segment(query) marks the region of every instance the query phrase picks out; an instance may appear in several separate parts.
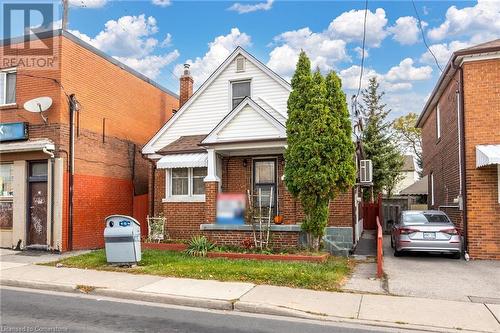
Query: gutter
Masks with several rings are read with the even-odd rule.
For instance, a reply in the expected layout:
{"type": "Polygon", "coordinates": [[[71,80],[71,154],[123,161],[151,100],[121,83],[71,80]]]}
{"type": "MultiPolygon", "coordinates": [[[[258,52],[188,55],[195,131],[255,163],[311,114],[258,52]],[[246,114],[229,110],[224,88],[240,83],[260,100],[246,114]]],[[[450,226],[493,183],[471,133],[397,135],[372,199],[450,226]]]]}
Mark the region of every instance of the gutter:
{"type": "Polygon", "coordinates": [[[464,231],[463,229],[464,237],[464,246],[466,254],[468,254],[468,235],[467,202],[466,179],[466,166],[465,143],[465,127],[464,104],[464,96],[463,73],[463,69],[460,65],[459,69],[460,73],[460,79],[459,77],[460,85],[460,91],[459,96],[460,98],[458,102],[460,107],[460,118],[461,126],[458,128],[459,134],[461,131],[463,140],[461,146],[459,145],[460,154],[462,155],[461,165],[458,166],[462,169],[460,171],[463,180],[461,185],[462,185],[461,191],[462,193],[463,223],[464,231]]]}

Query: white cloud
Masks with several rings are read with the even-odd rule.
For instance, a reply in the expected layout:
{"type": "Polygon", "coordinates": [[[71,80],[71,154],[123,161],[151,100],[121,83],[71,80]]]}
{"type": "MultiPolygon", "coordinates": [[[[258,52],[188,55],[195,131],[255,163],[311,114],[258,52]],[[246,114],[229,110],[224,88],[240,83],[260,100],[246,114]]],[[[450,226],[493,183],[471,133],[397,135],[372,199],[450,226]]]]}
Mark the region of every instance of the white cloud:
{"type": "Polygon", "coordinates": [[[99,8],[104,6],[107,2],[107,0],[69,0],[69,5],[73,7],[88,8],[99,8]]]}
{"type": "MultiPolygon", "coordinates": [[[[358,46],[353,50],[357,53],[357,57],[361,59],[363,56],[363,50],[362,48],[358,46]]],[[[368,49],[365,48],[364,53],[364,57],[365,59],[369,57],[369,53],[368,49]]]]}
{"type": "Polygon", "coordinates": [[[171,5],[171,0],[152,0],[152,4],[163,7],[167,7],[171,5]]]}
{"type": "MultiPolygon", "coordinates": [[[[384,74],[376,72],[373,68],[364,68],[363,72],[363,76],[361,84],[362,89],[367,88],[370,77],[376,77],[382,89],[385,91],[391,92],[412,89],[412,81],[417,81],[429,79],[432,73],[432,68],[428,66],[417,67],[413,66],[413,60],[409,58],[405,58],[396,66],[391,67],[388,72],[384,74]]],[[[339,72],[339,75],[342,79],[343,88],[351,90],[357,90],[359,85],[359,79],[361,67],[357,65],[354,65],[339,72]]]]}
{"type": "MultiPolygon", "coordinates": [[[[429,47],[432,52],[435,56],[439,64],[443,67],[446,65],[452,53],[457,50],[465,48],[472,45],[470,42],[453,41],[448,43],[434,44],[429,47]]],[[[434,65],[435,61],[433,57],[429,51],[427,51],[419,58],[422,63],[430,64],[434,65]]]]}
{"type": "Polygon", "coordinates": [[[301,28],[303,29],[285,32],[275,37],[273,41],[279,45],[270,52],[270,58],[267,64],[269,67],[287,79],[293,74],[300,51],[303,49],[311,60],[312,69],[318,67],[323,71],[331,70],[336,62],[349,59],[346,50],[346,45],[345,41],[337,39],[332,39],[327,33],[314,33],[308,28],[301,28]]]}
{"type": "MultiPolygon", "coordinates": [[[[416,18],[411,16],[405,16],[397,19],[395,25],[388,28],[388,31],[393,34],[392,38],[398,42],[403,45],[411,45],[417,43],[421,34],[420,30],[418,26],[418,22],[416,18]]],[[[427,25],[427,23],[422,21],[422,26],[424,29],[427,25]]]]}
{"type": "Polygon", "coordinates": [[[411,81],[426,80],[431,78],[432,74],[432,69],[430,66],[414,67],[413,65],[414,61],[410,58],[406,58],[401,61],[399,65],[393,67],[384,75],[385,79],[391,82],[402,81],[411,81]]]}
{"type": "Polygon", "coordinates": [[[446,13],[446,20],[440,25],[432,29],[428,32],[428,36],[433,40],[438,41],[445,39],[451,36],[470,36],[477,43],[500,37],[500,1],[483,0],[479,0],[475,6],[459,9],[455,6],[449,7],[446,13]]]}
{"type": "Polygon", "coordinates": [[[166,66],[170,64],[174,61],[179,57],[179,52],[175,50],[171,52],[164,55],[155,55],[147,56],[143,58],[132,58],[114,57],[118,60],[140,72],[146,76],[152,79],[156,79],[160,74],[162,69],[166,66]]]}
{"type": "Polygon", "coordinates": [[[161,54],[155,54],[159,46],[163,47],[167,47],[171,45],[172,36],[169,33],[160,44],[159,40],[153,37],[158,31],[157,23],[155,18],[151,16],[147,18],[144,14],[137,16],[124,16],[116,20],[110,20],[106,22],[104,30],[100,31],[95,37],[91,37],[85,34],[75,30],[70,30],[70,32],[81,39],[138,71],[152,79],[156,79],[164,67],[170,64],[180,56],[177,50],[161,54]]]}
{"type": "MultiPolygon", "coordinates": [[[[362,41],[363,37],[363,30],[365,10],[350,10],[352,11],[342,13],[331,22],[328,28],[328,32],[333,36],[337,38],[343,39],[349,42],[354,41],[362,41]]],[[[372,47],[378,47],[388,34],[385,28],[387,21],[385,10],[381,8],[377,8],[374,13],[368,9],[366,24],[366,45],[372,47]]]]}
{"type": "Polygon", "coordinates": [[[239,12],[237,13],[242,14],[263,10],[264,11],[270,10],[272,7],[274,0],[267,0],[264,2],[262,2],[254,4],[248,4],[234,3],[230,8],[229,6],[228,10],[239,12]]]}
{"type": "Polygon", "coordinates": [[[124,57],[142,57],[150,54],[158,44],[158,40],[152,37],[158,30],[156,19],[151,16],[146,18],[144,14],[137,16],[124,16],[116,20],[110,20],[105,23],[105,29],[92,38],[76,31],[71,31],[89,43],[101,50],[115,56],[124,57]]]}
{"type": "MultiPolygon", "coordinates": [[[[194,59],[188,59],[186,63],[190,64],[190,70],[193,77],[195,86],[201,85],[208,77],[231,53],[237,46],[246,47],[251,45],[251,37],[245,33],[240,32],[238,28],[232,28],[229,34],[216,37],[213,41],[208,44],[209,48],[206,54],[202,57],[198,57],[194,59]]],[[[177,64],[174,71],[180,75],[183,69],[183,64],[177,64]]]]}

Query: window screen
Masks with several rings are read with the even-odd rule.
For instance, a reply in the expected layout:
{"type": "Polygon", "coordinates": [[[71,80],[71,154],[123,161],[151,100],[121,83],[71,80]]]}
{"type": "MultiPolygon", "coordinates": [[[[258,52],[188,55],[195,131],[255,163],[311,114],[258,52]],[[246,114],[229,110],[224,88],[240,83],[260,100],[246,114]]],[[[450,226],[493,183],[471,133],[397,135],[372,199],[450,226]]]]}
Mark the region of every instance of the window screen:
{"type": "Polygon", "coordinates": [[[250,83],[249,81],[245,81],[243,82],[236,82],[232,83],[232,105],[233,109],[246,97],[250,96],[250,83]]]}

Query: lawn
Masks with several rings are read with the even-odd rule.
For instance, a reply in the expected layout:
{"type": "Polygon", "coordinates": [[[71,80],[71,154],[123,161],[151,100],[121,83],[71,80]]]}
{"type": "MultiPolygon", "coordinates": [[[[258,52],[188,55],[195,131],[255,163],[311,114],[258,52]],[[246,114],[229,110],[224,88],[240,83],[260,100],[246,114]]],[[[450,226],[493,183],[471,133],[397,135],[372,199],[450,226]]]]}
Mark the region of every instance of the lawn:
{"type": "Polygon", "coordinates": [[[338,290],[345,279],[351,272],[351,264],[346,258],[330,257],[327,262],[318,263],[245,260],[231,260],[216,258],[209,258],[193,257],[181,252],[150,250],[143,250],[142,259],[138,266],[130,268],[115,267],[107,265],[104,250],[98,250],[89,253],[64,259],[47,265],[53,265],[60,263],[67,267],[83,268],[113,271],[120,271],[138,274],[148,274],[172,277],[179,277],[201,279],[210,279],[222,281],[236,281],[311,289],[333,291],[338,290]]]}

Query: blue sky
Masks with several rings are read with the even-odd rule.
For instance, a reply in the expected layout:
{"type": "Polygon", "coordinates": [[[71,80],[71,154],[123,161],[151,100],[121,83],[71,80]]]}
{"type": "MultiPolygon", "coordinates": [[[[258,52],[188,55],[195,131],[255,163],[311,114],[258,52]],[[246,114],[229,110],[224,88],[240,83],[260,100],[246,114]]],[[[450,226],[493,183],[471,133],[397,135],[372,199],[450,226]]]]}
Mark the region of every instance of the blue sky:
{"type": "MultiPolygon", "coordinates": [[[[199,85],[237,45],[241,45],[286,79],[292,75],[298,53],[302,48],[309,54],[314,66],[318,66],[323,72],[334,70],[340,74],[348,97],[356,90],[359,71],[364,1],[215,1],[197,1],[154,0],[132,1],[88,0],[70,0],[71,5],[68,29],[83,39],[140,71],[174,91],[178,90],[177,78],[185,61],[191,63],[195,84],[199,85]]],[[[412,111],[419,113],[440,73],[422,41],[411,1],[368,1],[367,56],[365,63],[365,78],[377,75],[386,94],[385,102],[393,109],[393,117],[412,111]]],[[[423,22],[426,39],[443,67],[454,50],[500,37],[500,1],[416,1],[416,6],[423,22]]]]}

